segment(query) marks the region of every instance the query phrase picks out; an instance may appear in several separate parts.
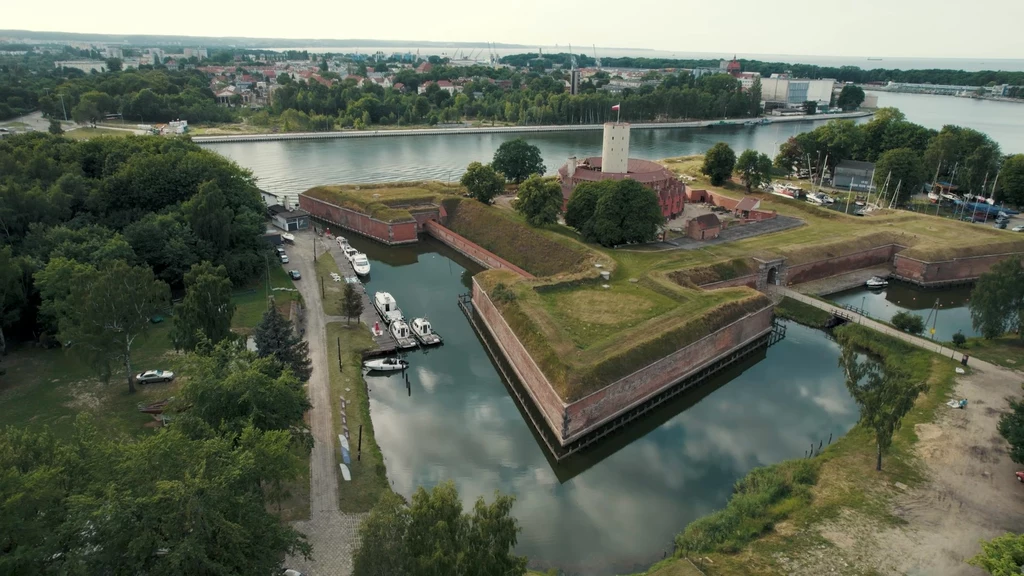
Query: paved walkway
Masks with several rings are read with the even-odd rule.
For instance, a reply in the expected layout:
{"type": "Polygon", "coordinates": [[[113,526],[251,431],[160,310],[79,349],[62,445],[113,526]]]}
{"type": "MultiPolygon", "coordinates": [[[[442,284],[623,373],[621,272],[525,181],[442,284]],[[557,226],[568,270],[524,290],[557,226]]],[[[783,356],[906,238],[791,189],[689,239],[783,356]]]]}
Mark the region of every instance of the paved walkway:
{"type": "MultiPolygon", "coordinates": [[[[844,317],[852,318],[853,322],[864,325],[877,331],[899,339],[915,346],[929,350],[953,359],[958,359],[963,356],[963,352],[948,348],[938,343],[908,334],[876,321],[870,318],[805,295],[786,287],[774,286],[772,290],[779,294],[810,305],[832,314],[838,314],[844,317]]],[[[970,358],[970,365],[988,370],[1002,371],[1005,369],[975,358],[970,358]]]]}
{"type": "MultiPolygon", "coordinates": [[[[378,335],[374,335],[373,339],[379,350],[391,352],[397,349],[397,342],[379,316],[369,294],[364,284],[360,283],[355,285],[356,291],[362,295],[363,309],[360,319],[362,323],[372,329],[376,322],[383,331],[378,335]]],[[[350,262],[338,245],[334,236],[324,236],[323,245],[328,247],[330,254],[334,259],[343,278],[357,276],[350,262]]]]}
{"type": "Polygon", "coordinates": [[[325,327],[327,322],[342,320],[324,315],[313,259],[313,243],[315,238],[318,257],[324,252],[326,244],[309,232],[295,234],[295,244],[285,247],[291,261],[286,267],[298,269],[304,279],[295,282],[307,306],[306,329],[313,368],[308,385],[308,393],[312,406],[310,413],[310,428],[314,437],[314,445],[311,456],[310,520],[293,523],[295,527],[306,535],[313,549],[313,560],[290,558],[285,562],[287,567],[299,570],[307,576],[347,576],[352,572],[351,557],[353,547],[357,541],[357,530],[363,516],[358,514],[345,514],[339,511],[338,490],[338,468],[336,456],[336,437],[333,432],[325,327]]]}

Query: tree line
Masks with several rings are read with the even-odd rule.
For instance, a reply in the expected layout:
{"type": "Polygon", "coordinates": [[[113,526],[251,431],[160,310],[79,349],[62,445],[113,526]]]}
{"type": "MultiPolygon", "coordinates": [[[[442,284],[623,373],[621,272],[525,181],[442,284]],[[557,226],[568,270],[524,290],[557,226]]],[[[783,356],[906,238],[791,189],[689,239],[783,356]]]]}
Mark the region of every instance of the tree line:
{"type": "Polygon", "coordinates": [[[182,292],[188,283],[212,274],[235,286],[245,284],[265,267],[264,208],[251,173],[185,139],[135,138],[103,138],[80,142],[39,132],[0,139],[0,334],[50,345],[69,345],[106,370],[120,365],[129,370],[132,342],[153,315],[167,308],[171,292],[182,292]],[[193,266],[208,263],[191,281],[188,276],[193,266]]]}
{"type": "Polygon", "coordinates": [[[849,120],[836,120],[791,138],[781,145],[774,162],[777,167],[786,171],[809,168],[820,176],[826,169],[834,175],[837,164],[844,160],[857,160],[875,163],[874,184],[880,189],[889,181],[888,194],[892,195],[899,186],[898,204],[921,190],[924,184],[935,179],[957,185],[962,194],[994,197],[996,201],[1024,206],[1024,155],[1003,156],[999,145],[983,132],[948,124],[938,131],[907,121],[904,114],[895,108],[883,108],[878,111],[870,122],[859,125],[849,120]]]}
{"type": "MultiPolygon", "coordinates": [[[[823,78],[835,79],[840,82],[868,83],[873,82],[896,82],[980,86],[1007,84],[1014,85],[1024,85],[1024,72],[1006,71],[970,71],[946,69],[919,69],[907,70],[878,68],[866,69],[856,66],[821,66],[808,64],[760,61],[751,59],[739,59],[743,71],[758,72],[765,78],[773,74],[787,73],[795,77],[816,79],[823,78]]],[[[690,59],[623,57],[602,57],[601,66],[609,68],[671,69],[718,68],[722,59],[690,59]]],[[[506,56],[501,59],[502,63],[523,67],[549,69],[556,65],[565,68],[570,65],[570,58],[574,58],[580,67],[595,67],[597,62],[593,55],[560,53],[552,54],[525,53],[506,56]]]]}

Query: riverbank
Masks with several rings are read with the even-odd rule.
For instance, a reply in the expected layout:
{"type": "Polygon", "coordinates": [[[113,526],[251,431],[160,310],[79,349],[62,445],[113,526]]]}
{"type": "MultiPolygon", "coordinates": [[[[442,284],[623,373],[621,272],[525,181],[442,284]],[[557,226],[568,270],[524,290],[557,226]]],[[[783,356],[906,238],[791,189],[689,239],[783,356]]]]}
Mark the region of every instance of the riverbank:
{"type": "Polygon", "coordinates": [[[835,330],[838,339],[907,369],[914,381],[926,381],[929,386],[906,417],[884,459],[882,472],[873,472],[874,436],[860,425],[809,459],[789,461],[753,471],[736,485],[751,488],[737,492],[725,509],[690,524],[677,539],[677,558],[657,564],[643,575],[652,576],[674,565],[689,567],[688,556],[709,575],[756,574],[835,574],[976,573],[963,562],[981,550],[977,541],[1023,528],[1024,499],[1013,487],[1013,464],[1005,454],[1005,444],[995,431],[1006,394],[1020,396],[1019,378],[993,366],[977,367],[966,376],[955,378],[955,362],[853,323],[835,330]],[[761,481],[773,477],[789,488],[769,498],[761,481]],[[949,398],[968,398],[968,410],[948,410],[944,402],[949,398]],[[803,489],[809,474],[813,476],[809,489],[803,489]]]}
{"type": "MultiPolygon", "coordinates": [[[[387,129],[331,131],[327,132],[304,132],[269,134],[254,133],[213,136],[193,136],[192,140],[198,143],[248,142],[353,138],[476,134],[509,133],[537,133],[562,132],[598,131],[603,129],[603,124],[584,124],[580,125],[505,126],[486,126],[457,128],[387,129]]],[[[721,126],[742,126],[749,122],[761,122],[767,120],[766,124],[801,122],[811,120],[851,119],[871,116],[874,111],[857,111],[824,115],[806,115],[752,119],[748,118],[736,119],[632,124],[632,130],[649,129],[697,128],[721,126]]]]}

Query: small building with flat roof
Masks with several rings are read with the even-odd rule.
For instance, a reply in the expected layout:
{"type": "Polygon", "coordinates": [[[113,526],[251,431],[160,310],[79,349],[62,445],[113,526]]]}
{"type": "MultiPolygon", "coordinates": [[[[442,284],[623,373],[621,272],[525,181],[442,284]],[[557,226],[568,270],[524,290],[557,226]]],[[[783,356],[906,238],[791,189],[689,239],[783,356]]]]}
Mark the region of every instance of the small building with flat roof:
{"type": "Polygon", "coordinates": [[[301,209],[290,210],[284,206],[276,204],[268,207],[268,213],[274,226],[278,228],[289,232],[308,229],[310,225],[310,217],[309,213],[301,209]]]}
{"type": "Polygon", "coordinates": [[[833,187],[842,190],[851,190],[859,192],[866,192],[870,190],[872,185],[871,181],[875,168],[874,163],[848,160],[843,160],[837,165],[833,179],[833,187]]]}

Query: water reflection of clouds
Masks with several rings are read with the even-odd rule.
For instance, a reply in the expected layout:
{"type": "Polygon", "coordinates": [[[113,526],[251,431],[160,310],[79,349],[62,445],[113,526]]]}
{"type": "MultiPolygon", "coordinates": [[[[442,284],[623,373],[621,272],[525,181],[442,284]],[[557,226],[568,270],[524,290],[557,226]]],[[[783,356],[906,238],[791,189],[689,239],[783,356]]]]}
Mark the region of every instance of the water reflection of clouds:
{"type": "MultiPolygon", "coordinates": [[[[642,567],[670,548],[673,536],[691,520],[725,505],[736,479],[753,467],[802,455],[811,442],[844,432],[856,418],[856,408],[847,396],[836,363],[837,347],[818,333],[790,324],[787,339],[769,350],[767,357],[681,414],[561,484],[469,325],[455,311],[436,315],[435,324],[445,326],[446,345],[428,354],[410,354],[411,397],[401,377],[370,378],[372,419],[394,489],[408,497],[418,486],[429,487],[448,479],[454,479],[468,508],[479,495],[489,499],[497,489],[518,497],[514,512],[523,528],[518,549],[541,565],[552,565],[587,574],[624,573],[642,567]]],[[[449,288],[428,291],[439,301],[427,305],[452,308],[451,298],[460,288],[460,275],[449,275],[447,262],[440,258],[421,258],[414,266],[404,266],[424,282],[449,288]]],[[[375,263],[375,280],[386,284],[400,302],[419,302],[403,293],[409,284],[387,276],[392,271],[375,263]]]]}

